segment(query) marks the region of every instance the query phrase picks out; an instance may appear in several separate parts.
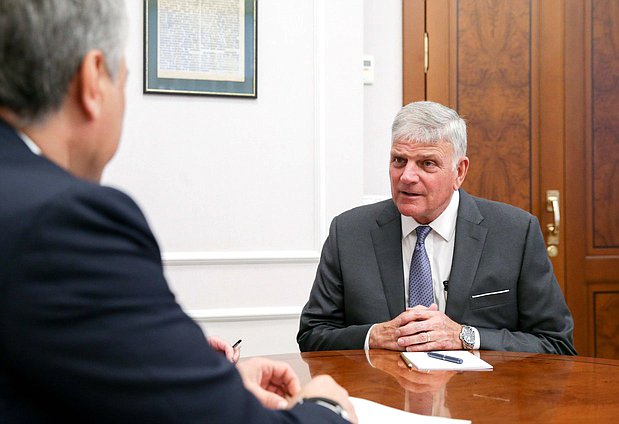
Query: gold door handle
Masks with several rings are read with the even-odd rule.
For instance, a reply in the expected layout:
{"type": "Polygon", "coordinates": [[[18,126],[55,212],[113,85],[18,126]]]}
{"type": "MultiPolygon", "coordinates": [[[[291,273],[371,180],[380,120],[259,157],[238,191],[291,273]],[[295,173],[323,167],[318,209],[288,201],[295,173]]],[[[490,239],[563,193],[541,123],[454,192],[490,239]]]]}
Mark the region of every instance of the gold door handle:
{"type": "Polygon", "coordinates": [[[558,257],[558,250],[560,230],[560,217],[559,194],[559,190],[547,190],[546,195],[546,202],[547,200],[546,210],[553,213],[553,223],[547,224],[547,252],[550,257],[558,257]]]}

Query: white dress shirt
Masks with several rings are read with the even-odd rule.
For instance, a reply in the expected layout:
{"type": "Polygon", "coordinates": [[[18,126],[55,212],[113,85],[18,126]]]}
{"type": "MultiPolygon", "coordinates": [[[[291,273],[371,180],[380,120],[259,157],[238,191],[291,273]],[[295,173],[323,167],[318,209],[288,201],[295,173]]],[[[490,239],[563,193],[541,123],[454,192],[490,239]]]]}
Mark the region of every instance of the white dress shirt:
{"type": "Polygon", "coordinates": [[[17,131],[17,134],[30,150],[35,154],[40,156],[41,154],[41,149],[35,144],[33,140],[24,133],[20,131],[17,131]]]}
{"type": "MultiPolygon", "coordinates": [[[[440,311],[445,312],[447,294],[444,283],[449,281],[454,249],[455,231],[459,201],[459,192],[455,190],[449,204],[442,214],[429,224],[432,230],[425,239],[425,247],[431,267],[434,299],[438,306],[440,311]]],[[[402,227],[402,250],[404,278],[403,287],[405,298],[405,304],[408,305],[408,293],[410,265],[417,238],[416,229],[420,224],[410,217],[401,215],[402,227]]]]}

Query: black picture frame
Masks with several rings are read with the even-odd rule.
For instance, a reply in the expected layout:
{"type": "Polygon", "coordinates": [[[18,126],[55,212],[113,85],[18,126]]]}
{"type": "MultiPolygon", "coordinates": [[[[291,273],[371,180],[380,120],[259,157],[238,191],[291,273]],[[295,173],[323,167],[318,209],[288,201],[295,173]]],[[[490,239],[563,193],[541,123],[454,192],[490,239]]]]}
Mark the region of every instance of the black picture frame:
{"type": "MultiPolygon", "coordinates": [[[[234,39],[235,32],[232,38],[240,47],[237,51],[232,50],[232,60],[226,61],[237,66],[228,74],[220,69],[212,70],[214,62],[219,67],[219,57],[226,55],[229,50],[224,53],[203,49],[203,37],[209,43],[216,43],[221,36],[220,32],[202,34],[209,26],[201,22],[202,16],[193,8],[181,9],[184,3],[170,2],[175,10],[163,10],[159,0],[144,0],[144,93],[226,96],[257,98],[257,0],[238,0],[239,26],[229,25],[226,30],[238,28],[239,37],[234,39]],[[174,33],[179,26],[174,24],[175,20],[182,20],[182,28],[189,36],[174,34],[170,36],[165,32],[174,33]],[[185,43],[189,38],[190,47],[199,46],[200,52],[192,49],[189,54],[179,54],[186,46],[177,43],[185,43]],[[159,28],[160,18],[169,22],[167,27],[159,28]],[[189,20],[181,19],[185,16],[193,16],[189,20]],[[166,40],[159,40],[161,33],[166,40]],[[160,58],[160,46],[163,53],[160,58]]],[[[221,18],[214,16],[218,26],[225,19],[221,18]]],[[[209,15],[210,23],[214,22],[213,18],[209,15]]]]}

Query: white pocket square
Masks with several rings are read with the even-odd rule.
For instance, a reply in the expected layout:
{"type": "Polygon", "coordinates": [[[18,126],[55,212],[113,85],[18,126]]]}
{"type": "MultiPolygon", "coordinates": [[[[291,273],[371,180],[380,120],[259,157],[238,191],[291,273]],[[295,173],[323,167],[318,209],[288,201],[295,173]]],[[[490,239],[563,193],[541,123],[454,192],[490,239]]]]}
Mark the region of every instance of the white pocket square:
{"type": "Polygon", "coordinates": [[[496,295],[500,294],[507,293],[511,290],[509,289],[504,289],[506,290],[502,290],[484,293],[473,295],[472,294],[471,298],[478,298],[487,296],[496,295]]]}

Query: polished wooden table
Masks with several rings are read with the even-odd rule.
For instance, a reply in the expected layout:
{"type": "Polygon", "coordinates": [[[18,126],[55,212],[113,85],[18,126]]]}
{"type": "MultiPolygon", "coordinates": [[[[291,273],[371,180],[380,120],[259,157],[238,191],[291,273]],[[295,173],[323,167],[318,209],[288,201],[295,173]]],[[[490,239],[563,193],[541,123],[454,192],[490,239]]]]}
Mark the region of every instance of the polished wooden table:
{"type": "Polygon", "coordinates": [[[268,358],[288,362],[299,375],[303,384],[315,375],[330,374],[353,396],[367,399],[410,412],[471,420],[475,424],[494,423],[619,423],[619,360],[509,352],[479,351],[481,358],[493,365],[494,371],[469,371],[465,372],[443,371],[421,372],[407,369],[396,351],[372,350],[367,356],[365,351],[334,351],[273,355],[268,358]]]}

